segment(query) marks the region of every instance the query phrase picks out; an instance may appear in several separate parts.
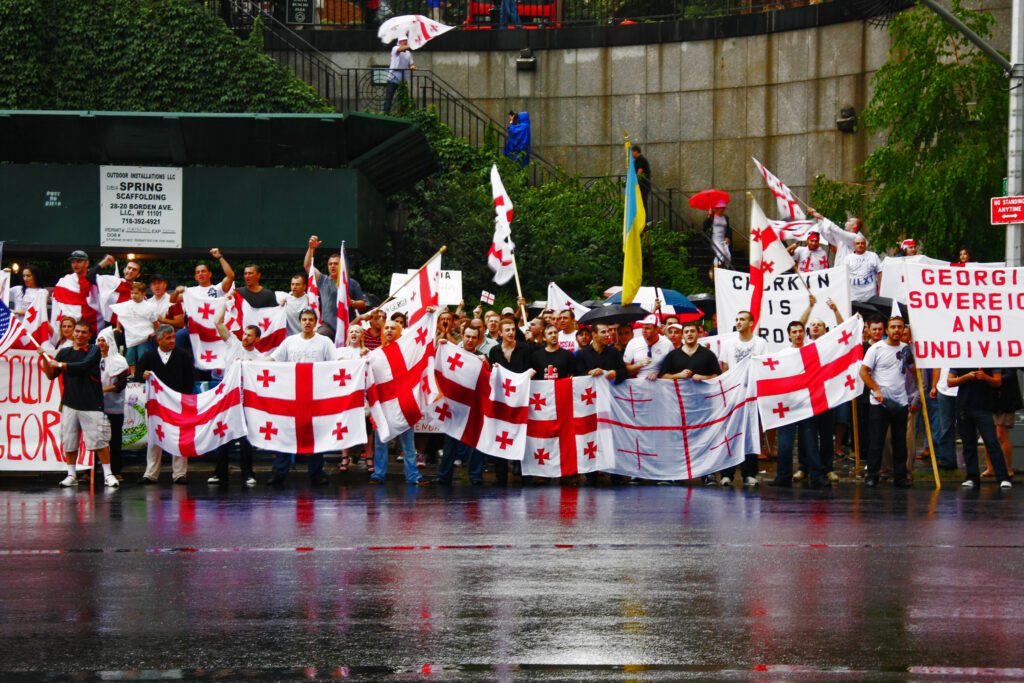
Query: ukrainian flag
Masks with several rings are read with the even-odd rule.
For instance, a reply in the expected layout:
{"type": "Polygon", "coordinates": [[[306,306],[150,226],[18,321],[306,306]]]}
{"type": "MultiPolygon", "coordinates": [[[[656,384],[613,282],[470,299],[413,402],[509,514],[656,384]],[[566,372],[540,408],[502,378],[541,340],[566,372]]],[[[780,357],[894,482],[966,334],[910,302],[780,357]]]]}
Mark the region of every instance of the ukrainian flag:
{"type": "Polygon", "coordinates": [[[622,305],[631,304],[642,283],[642,247],[641,236],[646,223],[645,209],[642,200],[628,135],[625,139],[625,148],[628,167],[625,189],[625,199],[623,229],[623,248],[624,256],[622,294],[622,305]]]}

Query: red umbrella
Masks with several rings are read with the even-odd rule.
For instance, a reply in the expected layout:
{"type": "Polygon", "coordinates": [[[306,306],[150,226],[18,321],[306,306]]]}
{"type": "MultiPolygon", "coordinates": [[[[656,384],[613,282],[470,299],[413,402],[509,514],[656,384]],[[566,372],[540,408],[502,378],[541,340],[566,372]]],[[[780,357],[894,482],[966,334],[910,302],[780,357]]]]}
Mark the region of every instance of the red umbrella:
{"type": "Polygon", "coordinates": [[[716,189],[709,189],[697,193],[690,198],[689,203],[692,208],[700,210],[710,210],[722,203],[727,204],[732,200],[727,192],[716,189]]]}

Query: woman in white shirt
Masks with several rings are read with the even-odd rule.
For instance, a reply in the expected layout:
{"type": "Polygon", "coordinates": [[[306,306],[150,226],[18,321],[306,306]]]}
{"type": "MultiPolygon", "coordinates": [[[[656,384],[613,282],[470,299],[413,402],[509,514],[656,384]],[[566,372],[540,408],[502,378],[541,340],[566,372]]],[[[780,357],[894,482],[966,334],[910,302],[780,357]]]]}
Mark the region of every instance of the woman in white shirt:
{"type": "Polygon", "coordinates": [[[48,317],[48,305],[49,291],[39,285],[40,279],[36,267],[26,265],[21,271],[22,285],[10,287],[10,294],[11,310],[19,319],[23,319],[28,309],[34,305],[37,311],[44,316],[48,317]]]}

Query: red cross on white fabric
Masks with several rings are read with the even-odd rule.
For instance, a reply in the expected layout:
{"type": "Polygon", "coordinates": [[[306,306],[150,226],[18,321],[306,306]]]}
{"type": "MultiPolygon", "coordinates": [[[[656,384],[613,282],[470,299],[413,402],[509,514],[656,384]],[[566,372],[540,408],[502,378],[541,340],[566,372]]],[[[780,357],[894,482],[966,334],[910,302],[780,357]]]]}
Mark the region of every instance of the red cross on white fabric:
{"type": "Polygon", "coordinates": [[[637,469],[639,472],[642,468],[641,457],[657,457],[659,456],[655,453],[642,452],[639,447],[639,441],[638,437],[635,437],[635,449],[631,450],[617,449],[618,451],[628,455],[634,455],[637,459],[637,469]]]}
{"type": "Polygon", "coordinates": [[[548,365],[545,369],[543,379],[547,380],[558,379],[559,374],[557,368],[553,365],[548,365]]]}
{"type": "MultiPolygon", "coordinates": [[[[825,389],[825,382],[847,371],[854,362],[862,358],[863,352],[861,345],[856,345],[837,358],[822,365],[817,343],[809,343],[799,348],[803,368],[793,376],[757,380],[757,396],[763,397],[787,394],[797,391],[808,390],[810,394],[812,412],[816,416],[830,408],[825,389]]],[[[784,417],[784,413],[779,413],[780,419],[784,417]]]]}
{"type": "Polygon", "coordinates": [[[509,435],[508,431],[504,430],[501,434],[495,437],[495,442],[500,444],[500,450],[506,450],[508,446],[515,442],[509,435]]]}
{"type": "Polygon", "coordinates": [[[541,393],[534,393],[530,400],[531,408],[535,411],[540,411],[543,407],[547,405],[547,399],[543,397],[541,393]]]}
{"type": "Polygon", "coordinates": [[[446,362],[448,363],[452,372],[454,372],[458,369],[463,367],[465,363],[461,358],[461,354],[456,353],[450,356],[449,356],[446,362]]]}
{"type": "Polygon", "coordinates": [[[634,398],[633,386],[629,384],[628,388],[629,394],[629,398],[620,397],[616,396],[615,399],[631,403],[630,404],[633,417],[636,418],[636,403],[641,403],[650,402],[654,399],[649,398],[645,399],[634,398]]]}
{"type": "MultiPolygon", "coordinates": [[[[563,477],[579,473],[577,436],[591,434],[597,431],[597,416],[592,414],[587,416],[575,416],[573,377],[554,380],[555,415],[554,419],[548,420],[529,419],[527,427],[527,437],[546,439],[558,438],[560,471],[563,477]]],[[[588,392],[594,390],[588,386],[588,392]]]]}
{"type": "MultiPolygon", "coordinates": [[[[165,405],[155,398],[148,400],[146,404],[147,414],[179,428],[178,449],[182,457],[194,457],[198,455],[196,447],[196,428],[209,423],[217,416],[239,404],[240,400],[238,391],[231,391],[224,394],[202,412],[198,412],[197,395],[187,394],[180,394],[181,410],[177,411],[165,405]]],[[[151,384],[154,393],[160,393],[159,384],[155,381],[151,384]]],[[[222,431],[218,436],[224,436],[222,431]]]]}

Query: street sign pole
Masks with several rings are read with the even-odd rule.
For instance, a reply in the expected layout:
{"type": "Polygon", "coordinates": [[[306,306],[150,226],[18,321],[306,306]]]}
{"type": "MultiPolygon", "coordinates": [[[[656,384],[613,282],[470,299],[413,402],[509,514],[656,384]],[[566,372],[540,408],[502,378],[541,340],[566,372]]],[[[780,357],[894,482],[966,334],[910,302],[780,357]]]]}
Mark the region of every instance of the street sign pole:
{"type": "MultiPolygon", "coordinates": [[[[1024,1],[1014,0],[1012,5],[1011,52],[1012,69],[1010,77],[1007,189],[1006,194],[1012,196],[1019,196],[1024,193],[1024,131],[1024,1]]],[[[1005,260],[1008,266],[1017,267],[1023,265],[1022,256],[1022,238],[1024,238],[1024,224],[1016,223],[1006,226],[1005,260]]]]}

